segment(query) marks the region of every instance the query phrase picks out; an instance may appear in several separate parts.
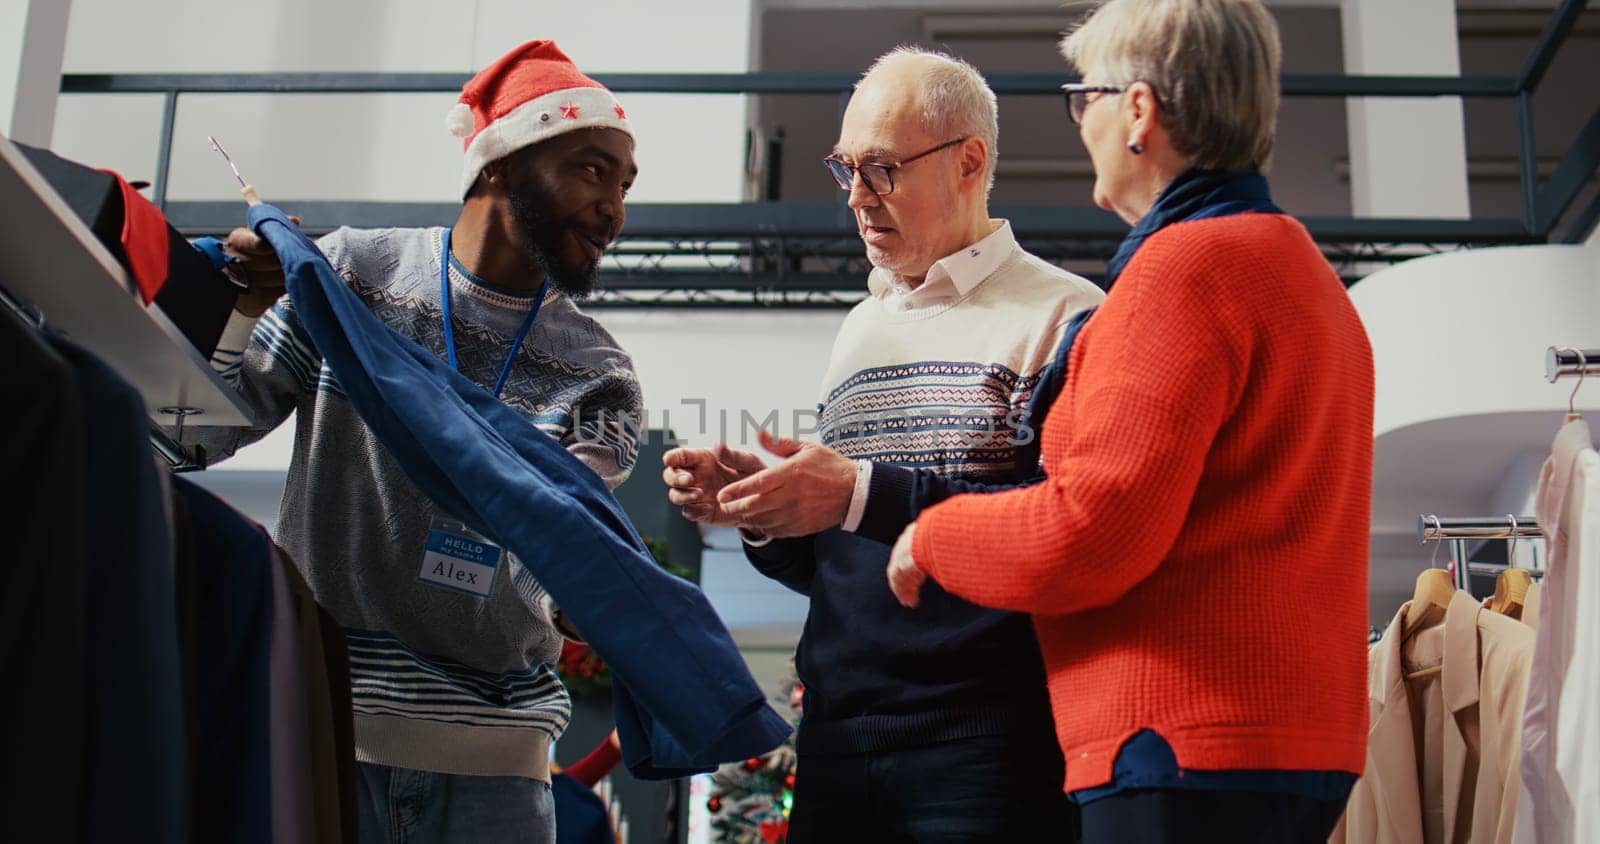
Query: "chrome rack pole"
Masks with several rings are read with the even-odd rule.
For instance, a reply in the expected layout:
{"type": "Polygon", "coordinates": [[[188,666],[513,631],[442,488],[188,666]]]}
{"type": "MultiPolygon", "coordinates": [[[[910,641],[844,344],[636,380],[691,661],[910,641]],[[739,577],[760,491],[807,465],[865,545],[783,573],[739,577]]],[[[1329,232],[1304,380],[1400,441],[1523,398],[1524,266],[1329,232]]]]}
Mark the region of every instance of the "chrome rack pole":
{"type": "Polygon", "coordinates": [[[1420,544],[1437,541],[1450,541],[1454,566],[1454,578],[1458,589],[1470,591],[1470,574],[1475,570],[1485,573],[1502,570],[1507,567],[1483,564],[1476,567],[1468,561],[1468,542],[1473,540],[1534,538],[1542,535],[1536,518],[1532,516],[1515,517],[1515,527],[1511,517],[1487,518],[1441,518],[1427,513],[1418,517],[1418,540],[1420,544]]]}
{"type": "Polygon", "coordinates": [[[1545,368],[1545,376],[1549,382],[1554,383],[1562,378],[1580,375],[1600,375],[1600,349],[1579,349],[1571,347],[1552,346],[1546,349],[1545,368]]]}
{"type": "Polygon", "coordinates": [[[1420,543],[1450,539],[1486,539],[1535,538],[1543,535],[1535,516],[1516,516],[1517,525],[1513,532],[1510,520],[1506,516],[1473,518],[1441,518],[1431,515],[1420,515],[1418,519],[1418,539],[1420,543]]]}

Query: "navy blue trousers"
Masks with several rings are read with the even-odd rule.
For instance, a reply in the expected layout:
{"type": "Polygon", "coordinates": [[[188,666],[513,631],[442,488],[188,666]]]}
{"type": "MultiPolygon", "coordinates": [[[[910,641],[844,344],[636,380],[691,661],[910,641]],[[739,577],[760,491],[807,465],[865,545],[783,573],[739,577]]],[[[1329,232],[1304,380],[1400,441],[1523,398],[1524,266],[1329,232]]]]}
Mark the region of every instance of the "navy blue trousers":
{"type": "Polygon", "coordinates": [[[913,842],[917,844],[949,844],[973,842],[1074,842],[1076,809],[1062,793],[1063,767],[1059,748],[1053,740],[1022,747],[1016,740],[993,736],[954,740],[919,748],[855,755],[803,755],[799,761],[788,844],[845,844],[849,842],[913,842]]]}

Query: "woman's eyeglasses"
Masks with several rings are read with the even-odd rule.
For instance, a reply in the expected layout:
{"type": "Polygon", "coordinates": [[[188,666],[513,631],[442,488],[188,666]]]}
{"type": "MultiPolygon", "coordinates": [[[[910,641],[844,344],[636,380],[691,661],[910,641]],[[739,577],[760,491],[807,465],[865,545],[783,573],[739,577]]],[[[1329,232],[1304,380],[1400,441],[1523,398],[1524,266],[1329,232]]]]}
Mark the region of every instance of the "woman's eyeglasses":
{"type": "Polygon", "coordinates": [[[1076,83],[1070,83],[1060,86],[1065,95],[1068,114],[1073,124],[1081,125],[1084,112],[1089,104],[1099,99],[1090,100],[1088,94],[1115,94],[1124,92],[1127,86],[1105,85],[1095,85],[1076,83]]]}

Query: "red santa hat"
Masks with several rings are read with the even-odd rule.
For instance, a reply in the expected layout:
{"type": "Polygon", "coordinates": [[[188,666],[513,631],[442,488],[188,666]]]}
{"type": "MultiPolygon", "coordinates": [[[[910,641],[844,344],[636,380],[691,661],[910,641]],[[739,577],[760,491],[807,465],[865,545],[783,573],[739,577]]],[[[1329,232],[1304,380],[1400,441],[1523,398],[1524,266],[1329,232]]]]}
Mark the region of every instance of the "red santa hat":
{"type": "Polygon", "coordinates": [[[464,198],[486,164],[561,133],[583,128],[608,127],[632,134],[624,109],[607,89],[581,72],[553,41],[535,40],[511,50],[468,81],[445,123],[453,135],[464,139],[465,156],[461,191],[464,198]]]}

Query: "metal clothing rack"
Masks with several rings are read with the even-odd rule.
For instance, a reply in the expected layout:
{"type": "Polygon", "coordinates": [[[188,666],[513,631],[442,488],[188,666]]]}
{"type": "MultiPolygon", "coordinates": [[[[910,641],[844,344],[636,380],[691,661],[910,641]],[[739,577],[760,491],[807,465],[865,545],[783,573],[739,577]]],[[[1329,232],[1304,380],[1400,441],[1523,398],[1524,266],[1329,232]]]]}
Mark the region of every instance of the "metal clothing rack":
{"type": "MultiPolygon", "coordinates": [[[[1468,589],[1471,573],[1496,574],[1513,566],[1511,559],[1505,564],[1468,562],[1468,543],[1477,540],[1537,538],[1543,535],[1536,516],[1518,516],[1511,514],[1499,517],[1445,518],[1430,514],[1418,516],[1417,535],[1419,543],[1450,542],[1452,555],[1456,562],[1455,578],[1458,589],[1468,589]]],[[[1575,413],[1574,401],[1584,379],[1590,375],[1600,376],[1600,349],[1583,349],[1567,346],[1549,346],[1545,355],[1545,377],[1551,384],[1574,375],[1578,380],[1569,403],[1569,414],[1575,413]]],[[[1536,578],[1542,574],[1540,567],[1527,567],[1536,578]]]]}
{"type": "MultiPolygon", "coordinates": [[[[165,459],[172,471],[179,472],[205,470],[206,466],[203,447],[198,445],[192,446],[185,446],[169,435],[160,427],[152,423],[150,430],[150,439],[153,449],[165,459]]],[[[181,437],[181,423],[178,430],[181,437]]]]}
{"type": "MultiPolygon", "coordinates": [[[[1418,516],[1417,536],[1420,544],[1441,541],[1452,542],[1452,555],[1456,561],[1455,576],[1457,589],[1468,590],[1471,573],[1496,574],[1514,566],[1507,564],[1468,562],[1468,543],[1475,540],[1539,538],[1543,534],[1536,517],[1508,515],[1497,517],[1463,518],[1442,518],[1428,513],[1418,516]]],[[[1543,572],[1535,568],[1529,568],[1536,578],[1543,572]]]]}
{"type": "Polygon", "coordinates": [[[1545,367],[1545,374],[1548,381],[1553,384],[1564,377],[1577,376],[1581,380],[1590,375],[1600,375],[1600,349],[1580,349],[1564,346],[1551,346],[1546,350],[1545,367]]]}

